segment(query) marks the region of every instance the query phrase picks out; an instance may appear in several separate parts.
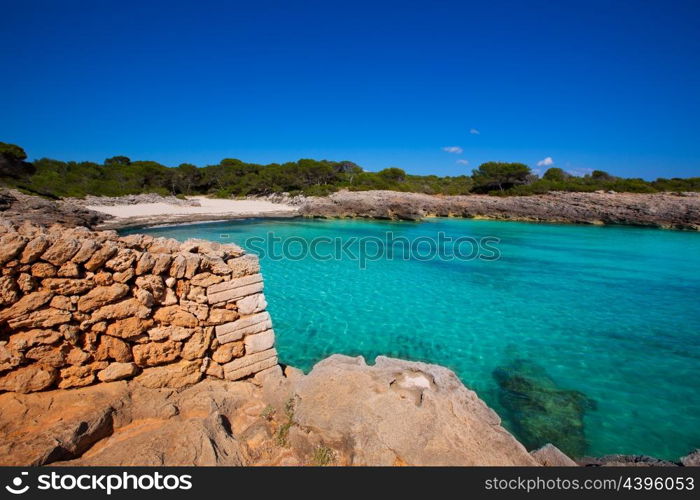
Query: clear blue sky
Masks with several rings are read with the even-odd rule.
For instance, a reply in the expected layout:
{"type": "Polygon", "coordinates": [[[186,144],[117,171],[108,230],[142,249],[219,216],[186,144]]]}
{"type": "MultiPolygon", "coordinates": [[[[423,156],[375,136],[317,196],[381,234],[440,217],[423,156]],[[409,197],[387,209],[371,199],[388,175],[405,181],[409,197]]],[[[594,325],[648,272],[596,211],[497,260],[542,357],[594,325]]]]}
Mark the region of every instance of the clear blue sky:
{"type": "Polygon", "coordinates": [[[461,174],[487,160],[522,161],[534,167],[547,157],[566,170],[604,169],[621,176],[700,176],[700,1],[497,1],[353,2],[317,1],[140,2],[0,0],[2,24],[0,31],[0,141],[22,144],[31,158],[99,161],[116,153],[175,166],[183,161],[203,165],[229,157],[260,163],[289,161],[304,157],[353,160],[371,171],[397,165],[412,173],[461,174]],[[442,150],[457,146],[461,153],[442,150]]]}

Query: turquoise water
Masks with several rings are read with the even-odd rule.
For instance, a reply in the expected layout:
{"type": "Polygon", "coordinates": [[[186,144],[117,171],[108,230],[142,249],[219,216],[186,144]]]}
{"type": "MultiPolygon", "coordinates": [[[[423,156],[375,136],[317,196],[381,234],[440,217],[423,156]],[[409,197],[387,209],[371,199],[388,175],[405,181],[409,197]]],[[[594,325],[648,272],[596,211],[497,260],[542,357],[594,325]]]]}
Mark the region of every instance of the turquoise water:
{"type": "Polygon", "coordinates": [[[364,356],[369,360],[380,354],[436,363],[450,367],[506,420],[506,425],[513,429],[492,372],[517,358],[533,361],[545,370],[558,387],[580,391],[598,404],[583,417],[587,455],[629,453],[676,459],[700,444],[700,234],[629,227],[599,227],[435,218],[421,223],[344,220],[287,219],[226,222],[148,229],[144,232],[181,239],[196,237],[250,246],[249,237],[300,237],[307,241],[317,237],[377,236],[383,239],[387,230],[406,238],[435,237],[440,231],[452,236],[499,237],[500,260],[388,259],[368,263],[364,270],[352,259],[317,261],[310,257],[297,260],[262,259],[268,301],[278,339],[278,349],[283,362],[308,370],[319,360],[333,353],[364,356]]]}

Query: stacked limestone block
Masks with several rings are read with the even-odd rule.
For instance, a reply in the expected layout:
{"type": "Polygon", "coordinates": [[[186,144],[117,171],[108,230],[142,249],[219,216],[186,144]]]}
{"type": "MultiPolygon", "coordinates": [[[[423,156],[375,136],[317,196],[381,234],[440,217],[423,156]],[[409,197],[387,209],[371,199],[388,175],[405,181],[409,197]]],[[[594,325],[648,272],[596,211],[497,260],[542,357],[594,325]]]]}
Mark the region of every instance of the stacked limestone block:
{"type": "Polygon", "coordinates": [[[240,247],[196,240],[181,243],[175,240],[141,235],[119,236],[113,231],[92,232],[84,228],[38,227],[27,223],[19,227],[0,220],[0,390],[26,393],[55,388],[70,388],[136,377],[139,382],[150,387],[177,387],[194,383],[206,376],[236,380],[277,366],[277,358],[271,321],[267,311],[257,257],[245,254],[240,247]]]}

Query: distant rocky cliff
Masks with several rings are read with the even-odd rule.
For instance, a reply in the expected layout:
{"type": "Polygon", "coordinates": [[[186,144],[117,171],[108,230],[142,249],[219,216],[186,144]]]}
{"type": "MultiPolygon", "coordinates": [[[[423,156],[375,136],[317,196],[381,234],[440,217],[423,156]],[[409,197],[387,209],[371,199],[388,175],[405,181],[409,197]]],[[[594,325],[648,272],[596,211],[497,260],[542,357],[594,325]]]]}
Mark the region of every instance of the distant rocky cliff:
{"type": "Polygon", "coordinates": [[[311,197],[300,203],[300,214],[315,217],[361,217],[387,219],[418,220],[428,216],[447,216],[509,220],[595,224],[624,224],[688,230],[700,230],[700,193],[671,194],[591,193],[554,192],[544,195],[522,196],[496,196],[480,195],[458,196],[438,196],[390,191],[366,191],[354,192],[342,191],[326,197],[311,197]]]}

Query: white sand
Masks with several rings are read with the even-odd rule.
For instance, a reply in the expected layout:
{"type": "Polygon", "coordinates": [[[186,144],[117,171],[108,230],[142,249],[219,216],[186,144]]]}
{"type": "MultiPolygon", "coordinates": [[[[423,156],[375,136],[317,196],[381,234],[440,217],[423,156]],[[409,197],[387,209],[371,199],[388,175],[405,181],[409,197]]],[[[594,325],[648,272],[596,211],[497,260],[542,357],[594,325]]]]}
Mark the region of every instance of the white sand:
{"type": "Polygon", "coordinates": [[[156,203],[144,203],[129,205],[101,206],[87,206],[87,208],[112,215],[120,219],[129,218],[158,218],[172,216],[179,217],[194,216],[198,217],[211,216],[212,220],[218,217],[237,217],[294,214],[298,210],[294,206],[269,202],[261,200],[247,200],[213,199],[202,197],[190,197],[199,201],[201,206],[179,206],[160,202],[156,203]]]}

